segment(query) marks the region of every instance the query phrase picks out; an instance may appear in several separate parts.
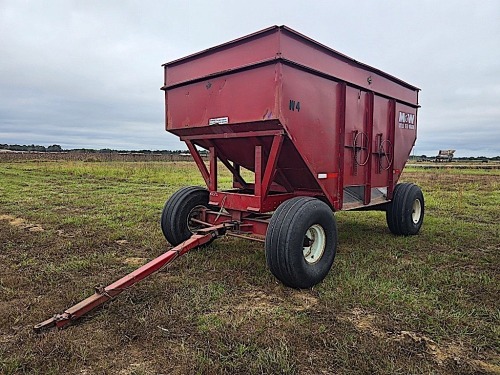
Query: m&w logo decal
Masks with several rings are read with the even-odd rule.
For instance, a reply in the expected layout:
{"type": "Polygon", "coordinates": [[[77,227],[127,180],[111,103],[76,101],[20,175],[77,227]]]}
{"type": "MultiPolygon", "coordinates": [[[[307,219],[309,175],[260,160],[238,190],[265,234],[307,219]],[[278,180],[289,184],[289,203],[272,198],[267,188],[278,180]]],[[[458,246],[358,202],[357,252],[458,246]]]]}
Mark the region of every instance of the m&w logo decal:
{"type": "Polygon", "coordinates": [[[398,121],[400,130],[401,129],[415,129],[415,114],[406,113],[400,111],[399,114],[399,119],[398,121]]]}

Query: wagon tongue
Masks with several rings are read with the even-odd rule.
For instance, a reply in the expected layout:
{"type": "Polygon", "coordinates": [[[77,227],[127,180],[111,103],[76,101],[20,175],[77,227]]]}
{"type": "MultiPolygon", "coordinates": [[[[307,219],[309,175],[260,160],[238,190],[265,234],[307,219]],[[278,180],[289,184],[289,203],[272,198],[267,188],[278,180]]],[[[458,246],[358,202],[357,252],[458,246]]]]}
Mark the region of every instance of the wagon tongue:
{"type": "Polygon", "coordinates": [[[177,258],[185,254],[192,249],[208,243],[211,239],[224,234],[230,228],[232,224],[221,224],[201,229],[187,240],[125,276],[106,287],[100,286],[96,286],[94,294],[66,310],[62,314],[57,314],[50,318],[34,326],[33,329],[37,332],[53,327],[61,328],[71,323],[92,310],[118,295],[126,289],[164,267],[177,258]]]}

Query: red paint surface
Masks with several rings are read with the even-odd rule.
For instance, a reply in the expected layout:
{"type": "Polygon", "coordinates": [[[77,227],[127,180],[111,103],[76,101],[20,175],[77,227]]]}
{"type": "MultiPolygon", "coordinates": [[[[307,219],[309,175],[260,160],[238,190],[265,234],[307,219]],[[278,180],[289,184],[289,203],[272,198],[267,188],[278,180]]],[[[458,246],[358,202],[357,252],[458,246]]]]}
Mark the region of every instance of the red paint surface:
{"type": "MultiPolygon", "coordinates": [[[[364,204],[370,204],[370,188],[387,187],[389,195],[400,174],[391,172],[403,169],[416,138],[416,119],[419,89],[388,74],[352,59],[312,40],[284,26],[276,26],[164,65],[165,69],[166,129],[186,140],[204,148],[214,150],[218,158],[226,164],[233,163],[257,173],[255,181],[247,181],[245,190],[237,189],[243,186],[240,178],[236,178],[235,188],[225,202],[227,209],[243,211],[267,212],[290,196],[304,195],[323,197],[336,209],[342,209],[343,188],[351,186],[365,186],[364,204]],[[399,111],[415,115],[415,129],[398,127],[399,111]],[[228,124],[208,126],[212,118],[228,118],[228,124]],[[318,179],[318,173],[326,173],[328,178],[318,179]],[[278,142],[278,133],[284,138],[278,142]]],[[[211,177],[210,189],[214,194],[218,188],[211,177]]],[[[213,165],[208,171],[212,174],[216,171],[213,165]]],[[[214,198],[212,203],[223,204],[214,198]]]]}

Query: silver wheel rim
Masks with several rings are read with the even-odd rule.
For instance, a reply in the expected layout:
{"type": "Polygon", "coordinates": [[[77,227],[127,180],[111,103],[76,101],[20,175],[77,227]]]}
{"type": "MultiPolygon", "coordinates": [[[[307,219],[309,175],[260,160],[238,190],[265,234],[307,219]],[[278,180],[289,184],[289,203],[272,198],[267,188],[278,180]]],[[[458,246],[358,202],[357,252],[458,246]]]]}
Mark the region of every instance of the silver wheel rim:
{"type": "Polygon", "coordinates": [[[422,207],[421,203],[419,199],[417,199],[413,202],[412,211],[412,220],[414,224],[417,224],[420,220],[422,211],[422,207]]]}
{"type": "Polygon", "coordinates": [[[325,250],[326,244],[326,237],[324,229],[318,224],[314,224],[307,230],[304,238],[303,255],[307,263],[312,264],[318,262],[321,258],[325,250]]]}
{"type": "Polygon", "coordinates": [[[192,222],[191,218],[192,219],[195,218],[199,219],[200,217],[201,212],[207,208],[203,205],[197,205],[190,211],[187,217],[187,226],[189,230],[192,233],[194,233],[203,226],[198,223],[192,222]]]}

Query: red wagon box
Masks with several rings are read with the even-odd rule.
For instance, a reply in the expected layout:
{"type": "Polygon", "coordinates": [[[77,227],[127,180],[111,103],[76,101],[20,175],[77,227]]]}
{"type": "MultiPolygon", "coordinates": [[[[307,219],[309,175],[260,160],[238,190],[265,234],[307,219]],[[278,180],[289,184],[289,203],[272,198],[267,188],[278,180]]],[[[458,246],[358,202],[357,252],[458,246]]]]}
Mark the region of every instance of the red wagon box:
{"type": "Polygon", "coordinates": [[[416,139],[416,119],[419,89],[381,71],[356,61],[308,38],[285,26],[276,26],[166,64],[164,86],[166,102],[166,129],[184,140],[195,157],[210,190],[217,191],[216,175],[205,169],[196,154],[195,144],[209,150],[213,160],[220,159],[225,165],[230,162],[255,172],[255,181],[243,185],[239,173],[235,174],[236,188],[246,188],[238,193],[251,192],[244,199],[225,194],[211,194],[211,204],[220,204],[225,197],[225,207],[245,211],[269,212],[291,196],[322,196],[336,211],[386,203],[391,197],[394,184],[398,179],[416,139]]]}

